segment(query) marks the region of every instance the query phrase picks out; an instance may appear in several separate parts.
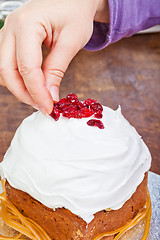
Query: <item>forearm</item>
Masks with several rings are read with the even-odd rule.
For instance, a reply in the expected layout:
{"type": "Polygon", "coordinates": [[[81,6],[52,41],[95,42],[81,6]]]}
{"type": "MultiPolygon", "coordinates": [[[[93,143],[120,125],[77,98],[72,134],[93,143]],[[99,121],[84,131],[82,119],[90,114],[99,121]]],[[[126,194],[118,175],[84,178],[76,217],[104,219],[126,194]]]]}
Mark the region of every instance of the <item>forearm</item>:
{"type": "Polygon", "coordinates": [[[105,23],[109,23],[109,11],[108,0],[100,0],[99,3],[96,13],[94,17],[94,21],[105,23]]]}
{"type": "Polygon", "coordinates": [[[110,44],[119,40],[124,37],[128,37],[141,30],[149,28],[155,25],[160,24],[160,0],[140,0],[142,1],[136,0],[116,0],[118,1],[110,0],[106,0],[108,3],[108,11],[105,6],[105,11],[101,11],[102,15],[106,12],[106,17],[109,16],[109,21],[104,21],[100,21],[100,17],[97,18],[98,15],[95,15],[95,19],[94,28],[93,34],[89,42],[85,48],[89,50],[98,50],[103,48],[110,44]],[[110,24],[108,25],[105,23],[107,22],[110,24]],[[100,22],[105,22],[101,24],[100,22]]]}

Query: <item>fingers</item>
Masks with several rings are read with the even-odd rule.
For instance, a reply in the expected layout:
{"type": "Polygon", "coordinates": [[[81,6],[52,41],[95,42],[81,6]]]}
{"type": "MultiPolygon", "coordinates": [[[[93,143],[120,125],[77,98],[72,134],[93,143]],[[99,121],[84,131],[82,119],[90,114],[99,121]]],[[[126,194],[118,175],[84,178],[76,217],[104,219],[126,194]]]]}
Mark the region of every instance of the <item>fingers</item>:
{"type": "Polygon", "coordinates": [[[0,64],[0,84],[3,86],[7,86],[8,89],[21,101],[25,103],[33,106],[36,108],[37,108],[26,88],[23,82],[22,78],[19,73],[17,67],[15,49],[15,40],[13,35],[11,34],[7,34],[7,36],[5,36],[5,40],[1,41],[1,45],[0,64]]]}
{"type": "Polygon", "coordinates": [[[66,37],[70,34],[69,33],[68,31],[67,34],[61,34],[58,39],[55,45],[51,48],[50,52],[45,61],[43,65],[43,70],[46,81],[47,86],[54,101],[59,101],[59,86],[61,81],[68,66],[73,58],[80,49],[79,45],[76,43],[79,41],[75,41],[70,37],[66,37]]]}
{"type": "MultiPolygon", "coordinates": [[[[79,39],[75,40],[70,34],[69,30],[61,32],[56,41],[53,41],[53,45],[49,54],[44,64],[42,72],[41,66],[42,64],[42,51],[41,46],[43,41],[47,39],[46,32],[44,28],[41,24],[34,23],[26,25],[24,32],[21,24],[18,29],[14,34],[10,33],[4,34],[6,38],[2,41],[4,46],[1,46],[0,63],[0,85],[6,85],[7,87],[19,100],[31,105],[41,110],[45,114],[50,114],[53,108],[53,100],[57,102],[59,99],[59,87],[60,83],[69,64],[72,59],[81,48],[78,43],[79,39]]],[[[73,36],[74,31],[71,31],[73,36]]]]}
{"type": "Polygon", "coordinates": [[[45,114],[49,114],[52,111],[53,107],[53,101],[49,92],[46,86],[46,84],[44,76],[41,68],[42,62],[42,53],[41,46],[46,36],[45,30],[43,28],[40,24],[32,26],[33,27],[29,26],[29,28],[24,31],[20,31],[16,38],[17,56],[17,62],[19,71],[24,81],[25,85],[33,100],[36,104],[38,104],[39,109],[45,114]]]}
{"type": "MultiPolygon", "coordinates": [[[[4,81],[3,80],[1,76],[0,79],[0,85],[2,86],[6,86],[4,81]]],[[[0,71],[1,73],[1,68],[0,71]]]]}
{"type": "MultiPolygon", "coordinates": [[[[0,85],[2,86],[6,86],[4,81],[1,76],[2,67],[1,62],[1,58],[0,60],[0,85]]],[[[0,29],[0,45],[2,49],[2,40],[1,42],[2,38],[2,29],[0,29]]],[[[1,57],[1,53],[0,56],[1,57]]]]}

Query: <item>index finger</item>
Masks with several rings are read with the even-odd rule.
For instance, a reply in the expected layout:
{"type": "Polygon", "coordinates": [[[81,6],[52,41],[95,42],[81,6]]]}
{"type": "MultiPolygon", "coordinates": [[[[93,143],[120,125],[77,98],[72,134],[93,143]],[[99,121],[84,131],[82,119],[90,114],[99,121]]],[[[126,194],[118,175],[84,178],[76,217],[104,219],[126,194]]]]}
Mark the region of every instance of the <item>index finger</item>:
{"type": "Polygon", "coordinates": [[[41,68],[42,62],[42,48],[41,50],[42,43],[46,37],[46,33],[45,30],[42,25],[38,24],[34,25],[33,25],[26,29],[18,32],[18,34],[16,37],[17,59],[18,68],[21,75],[24,81],[25,85],[29,92],[32,98],[36,103],[42,111],[43,113],[48,114],[52,111],[53,105],[53,100],[46,86],[44,75],[41,68]]]}

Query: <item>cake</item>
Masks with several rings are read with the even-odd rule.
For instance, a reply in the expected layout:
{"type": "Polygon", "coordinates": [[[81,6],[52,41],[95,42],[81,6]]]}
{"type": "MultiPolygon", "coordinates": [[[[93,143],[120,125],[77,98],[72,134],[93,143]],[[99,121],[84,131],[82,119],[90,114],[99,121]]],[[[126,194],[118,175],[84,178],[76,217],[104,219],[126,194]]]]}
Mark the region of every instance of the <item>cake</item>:
{"type": "Polygon", "coordinates": [[[122,228],[135,219],[135,217],[142,213],[145,208],[148,197],[147,179],[151,161],[150,152],[141,137],[137,132],[122,115],[120,106],[116,111],[101,105],[94,100],[88,99],[81,103],[74,94],[69,94],[66,100],[62,99],[59,105],[56,104],[51,116],[45,116],[39,111],[34,113],[24,120],[16,132],[9,148],[0,166],[1,177],[5,180],[6,197],[19,211],[22,215],[32,220],[44,229],[48,236],[53,240],[92,240],[96,239],[111,240],[116,236],[115,230],[122,228]]]}

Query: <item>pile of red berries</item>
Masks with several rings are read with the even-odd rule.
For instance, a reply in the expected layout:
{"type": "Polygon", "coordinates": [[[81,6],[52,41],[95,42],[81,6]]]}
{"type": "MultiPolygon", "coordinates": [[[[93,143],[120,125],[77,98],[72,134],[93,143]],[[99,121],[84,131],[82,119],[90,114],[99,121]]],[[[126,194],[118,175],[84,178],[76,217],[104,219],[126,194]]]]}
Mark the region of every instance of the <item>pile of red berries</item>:
{"type": "MultiPolygon", "coordinates": [[[[97,100],[91,99],[89,98],[83,102],[79,101],[77,95],[76,95],[73,93],[70,94],[66,96],[68,97],[62,99],[57,103],[54,104],[54,107],[52,112],[50,115],[51,117],[57,121],[59,118],[61,113],[63,117],[70,118],[78,118],[78,119],[91,117],[92,116],[96,118],[101,119],[103,115],[102,116],[103,109],[102,105],[97,102],[97,100]]],[[[104,127],[103,123],[99,120],[95,119],[91,119],[86,123],[90,126],[96,126],[100,128],[101,129],[105,128],[104,127]]]]}

